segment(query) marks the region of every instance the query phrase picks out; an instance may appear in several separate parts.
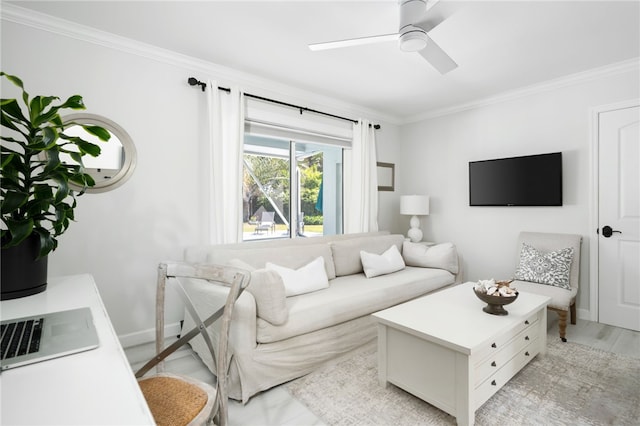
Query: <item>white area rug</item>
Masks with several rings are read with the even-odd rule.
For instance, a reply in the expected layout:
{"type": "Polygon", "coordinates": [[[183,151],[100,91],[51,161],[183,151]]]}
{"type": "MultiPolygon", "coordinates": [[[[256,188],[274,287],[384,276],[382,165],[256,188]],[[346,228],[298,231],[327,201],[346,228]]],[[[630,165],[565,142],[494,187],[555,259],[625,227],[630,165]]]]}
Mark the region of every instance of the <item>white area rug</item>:
{"type": "MultiPolygon", "coordinates": [[[[547,355],[533,360],[476,412],[476,425],[640,425],[640,359],[622,356],[573,343],[562,343],[554,336],[549,339],[547,355]]],[[[329,425],[456,425],[455,418],[391,384],[382,389],[377,380],[377,356],[375,347],[371,346],[354,355],[287,384],[286,387],[291,394],[329,425]]]]}

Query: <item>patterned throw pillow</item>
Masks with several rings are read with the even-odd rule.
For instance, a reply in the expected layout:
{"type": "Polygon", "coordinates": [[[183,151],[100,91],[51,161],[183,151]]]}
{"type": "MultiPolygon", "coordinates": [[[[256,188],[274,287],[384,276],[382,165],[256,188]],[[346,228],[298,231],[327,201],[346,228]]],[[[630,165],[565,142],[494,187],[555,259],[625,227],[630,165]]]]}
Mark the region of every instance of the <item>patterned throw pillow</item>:
{"type": "Polygon", "coordinates": [[[574,251],[572,247],[562,249],[554,252],[544,253],[525,243],[523,244],[520,255],[520,262],[515,274],[515,279],[523,281],[527,281],[550,285],[569,290],[571,289],[569,281],[570,269],[574,251]]]}

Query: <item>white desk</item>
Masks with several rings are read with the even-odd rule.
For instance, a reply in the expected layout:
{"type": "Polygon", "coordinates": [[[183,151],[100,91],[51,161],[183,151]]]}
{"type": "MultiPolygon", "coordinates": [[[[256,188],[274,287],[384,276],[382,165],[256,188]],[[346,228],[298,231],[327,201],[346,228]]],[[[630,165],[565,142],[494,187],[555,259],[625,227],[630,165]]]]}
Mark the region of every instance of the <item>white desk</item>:
{"type": "Polygon", "coordinates": [[[0,305],[0,314],[3,319],[88,306],[91,308],[100,343],[97,349],[5,371],[0,374],[0,424],[5,425],[151,425],[155,424],[125,355],[114,331],[91,275],[77,275],[50,279],[46,292],[24,298],[4,301],[0,305]]]}

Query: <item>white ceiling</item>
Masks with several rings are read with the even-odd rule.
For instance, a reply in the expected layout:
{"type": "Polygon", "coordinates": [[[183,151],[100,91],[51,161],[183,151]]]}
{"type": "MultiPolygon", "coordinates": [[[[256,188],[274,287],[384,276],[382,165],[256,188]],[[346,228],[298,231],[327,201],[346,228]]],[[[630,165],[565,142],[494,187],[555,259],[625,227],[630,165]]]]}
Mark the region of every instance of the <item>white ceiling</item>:
{"type": "Polygon", "coordinates": [[[399,8],[396,1],[226,1],[39,1],[17,2],[21,6],[239,70],[364,107],[400,121],[580,72],[640,57],[640,1],[471,1],[463,2],[443,0],[433,7],[449,14],[447,19],[428,33],[460,66],[443,77],[416,53],[402,53],[394,42],[315,52],[309,51],[307,44],[311,43],[397,32],[399,8]]]}

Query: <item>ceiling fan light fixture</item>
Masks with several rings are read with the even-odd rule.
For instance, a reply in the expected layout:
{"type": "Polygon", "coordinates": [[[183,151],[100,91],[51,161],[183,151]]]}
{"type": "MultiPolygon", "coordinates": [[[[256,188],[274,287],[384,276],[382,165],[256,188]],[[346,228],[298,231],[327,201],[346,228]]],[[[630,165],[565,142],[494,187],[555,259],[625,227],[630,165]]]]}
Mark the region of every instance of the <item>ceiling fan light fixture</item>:
{"type": "Polygon", "coordinates": [[[407,31],[401,34],[399,38],[399,45],[401,50],[407,52],[414,52],[419,51],[423,49],[427,46],[428,41],[428,37],[424,31],[420,29],[413,30],[407,31]]]}

